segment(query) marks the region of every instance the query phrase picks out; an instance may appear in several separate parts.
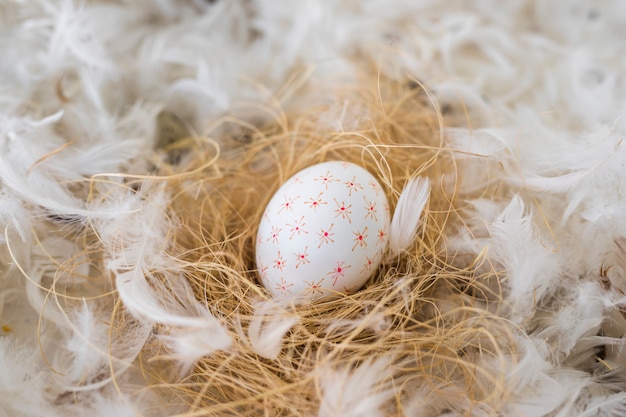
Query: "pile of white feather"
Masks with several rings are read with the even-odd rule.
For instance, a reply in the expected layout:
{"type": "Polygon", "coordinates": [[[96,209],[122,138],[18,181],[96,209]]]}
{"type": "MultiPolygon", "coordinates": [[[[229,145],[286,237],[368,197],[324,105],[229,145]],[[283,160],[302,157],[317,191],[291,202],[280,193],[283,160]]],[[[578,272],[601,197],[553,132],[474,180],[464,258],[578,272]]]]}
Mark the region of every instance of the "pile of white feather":
{"type": "MultiPolygon", "coordinates": [[[[163,215],[169,197],[155,180],[129,192],[128,182],[152,172],[159,112],[171,111],[201,134],[218,116],[237,112],[236,102],[265,102],[289,82],[295,68],[309,67],[308,88],[296,96],[281,95],[281,105],[292,110],[334,99],[334,89],[360,71],[359,62],[374,61],[385,76],[418,78],[451,115],[444,132],[447,147],[454,150],[464,180],[459,189],[466,227],[448,242],[450,251],[485,255],[501,269],[506,299],[494,312],[520,328],[516,359],[507,365],[503,383],[512,395],[498,412],[506,416],[617,416],[626,414],[626,154],[626,4],[619,0],[513,0],[509,1],[331,0],[2,0],[0,10],[0,416],[160,416],[186,411],[173,402],[164,406],[151,390],[141,390],[149,378],[131,364],[156,339],[163,344],[182,375],[200,358],[231,346],[233,341],[180,278],[166,293],[150,286],[143,277],[155,268],[177,274],[177,260],[164,255],[175,220],[163,215]],[[93,270],[89,248],[96,242],[107,249],[100,270],[93,270]],[[122,307],[109,296],[115,290],[123,304],[124,320],[117,313],[122,307]],[[93,235],[79,233],[88,223],[93,235]],[[155,335],[155,325],[170,329],[155,335]]],[[[351,398],[387,380],[388,363],[379,360],[352,371],[329,369],[318,415],[377,416],[390,391],[380,391],[358,407],[351,398]]],[[[272,321],[264,334],[251,337],[259,352],[275,352],[292,321],[272,321]]],[[[330,124],[349,123],[340,103],[323,118],[330,124]]],[[[431,415],[419,401],[409,401],[405,415],[431,415]]],[[[475,407],[466,413],[482,417],[485,411],[475,407]]],[[[427,402],[428,393],[423,392],[415,397],[427,402]]]]}

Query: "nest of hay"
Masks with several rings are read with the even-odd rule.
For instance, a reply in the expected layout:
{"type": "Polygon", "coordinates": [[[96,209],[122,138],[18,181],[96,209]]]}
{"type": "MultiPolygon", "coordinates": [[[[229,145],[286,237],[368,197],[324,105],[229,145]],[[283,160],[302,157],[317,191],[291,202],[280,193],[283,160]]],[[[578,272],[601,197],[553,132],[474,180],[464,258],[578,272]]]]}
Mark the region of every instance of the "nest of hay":
{"type": "Polygon", "coordinates": [[[476,407],[494,409],[507,397],[500,376],[484,365],[510,355],[512,327],[494,314],[501,296],[495,269],[483,265],[482,259],[447,251],[446,236],[454,232],[461,221],[455,192],[461,174],[451,151],[443,146],[441,132],[445,118],[424,88],[415,82],[404,83],[380,79],[343,92],[338,102],[348,103],[351,130],[338,129],[324,120],[332,110],[327,103],[301,113],[286,113],[277,107],[244,109],[256,113],[263,122],[256,125],[228,115],[218,120],[204,134],[171,141],[162,149],[167,155],[155,164],[172,197],[167,210],[173,221],[170,254],[178,261],[197,298],[223,323],[234,342],[231,347],[202,358],[182,380],[175,380],[161,366],[168,352],[156,346],[142,357],[155,380],[154,387],[171,402],[183,404],[184,416],[230,415],[332,415],[334,408],[368,407],[368,398],[384,395],[384,415],[400,415],[412,410],[436,414],[447,410],[450,396],[466,398],[464,413],[476,407]],[[254,258],[255,233],[265,206],[280,185],[294,173],[312,164],[330,160],[350,161],[363,166],[379,179],[393,207],[406,180],[416,175],[429,177],[434,183],[422,230],[410,250],[390,263],[383,264],[360,291],[333,299],[297,305],[273,302],[258,280],[254,258]],[[272,351],[260,348],[258,333],[275,331],[272,351]],[[416,403],[417,393],[430,398],[427,409],[416,403]]]}

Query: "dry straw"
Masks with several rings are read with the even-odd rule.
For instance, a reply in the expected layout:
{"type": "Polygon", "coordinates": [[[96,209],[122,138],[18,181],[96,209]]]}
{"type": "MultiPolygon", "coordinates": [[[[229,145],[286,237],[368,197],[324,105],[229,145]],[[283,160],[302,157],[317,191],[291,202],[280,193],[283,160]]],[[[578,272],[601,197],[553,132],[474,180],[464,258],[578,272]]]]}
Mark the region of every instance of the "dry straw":
{"type": "MultiPolygon", "coordinates": [[[[277,103],[264,107],[241,105],[251,123],[231,116],[220,118],[205,133],[182,139],[161,142],[169,156],[156,161],[157,176],[127,178],[126,185],[132,188],[145,181],[162,182],[171,198],[167,211],[171,221],[169,254],[179,265],[197,298],[223,324],[233,341],[229,348],[204,357],[183,377],[167,359],[170,353],[155,339],[145,346],[137,362],[151,388],[163,396],[163,402],[180,405],[181,416],[305,416],[322,414],[321,399],[331,388],[348,399],[362,394],[342,385],[339,376],[366,369],[386,373],[369,394],[378,393],[385,397],[382,413],[392,416],[420,408],[410,401],[419,394],[429,401],[424,412],[437,414],[463,403],[462,414],[480,406],[488,414],[506,400],[502,369],[511,354],[513,328],[491,312],[501,304],[496,276],[481,256],[471,259],[448,251],[446,241],[462,222],[456,190],[460,176],[452,152],[444,147],[442,129],[444,121],[434,100],[420,84],[375,78],[337,92],[337,102],[343,106],[343,114],[323,103],[305,112],[285,113],[277,103]],[[254,260],[255,233],[265,205],[281,184],[294,173],[312,164],[330,160],[350,161],[365,167],[380,180],[393,207],[406,181],[418,175],[431,179],[432,193],[424,214],[422,228],[411,249],[382,265],[361,291],[310,304],[276,306],[273,313],[291,325],[273,353],[260,354],[251,340],[250,327],[259,328],[259,306],[272,300],[258,282],[254,260]],[[341,114],[347,131],[334,120],[341,114]]],[[[115,326],[131,325],[118,299],[115,326]]],[[[159,273],[150,278],[165,280],[159,273]]],[[[277,325],[270,320],[261,326],[277,325]]],[[[167,329],[157,327],[156,334],[167,329]]]]}

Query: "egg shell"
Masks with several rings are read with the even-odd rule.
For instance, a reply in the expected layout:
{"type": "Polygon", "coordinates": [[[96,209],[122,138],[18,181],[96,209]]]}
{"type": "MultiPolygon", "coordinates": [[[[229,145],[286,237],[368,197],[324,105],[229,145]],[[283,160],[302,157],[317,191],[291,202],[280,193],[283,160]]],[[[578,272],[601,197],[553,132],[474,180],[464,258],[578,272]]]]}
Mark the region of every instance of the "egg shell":
{"type": "Polygon", "coordinates": [[[256,243],[256,263],[262,285],[278,298],[301,298],[311,300],[343,292],[351,293],[362,287],[379,265],[387,245],[390,222],[390,210],[386,197],[380,184],[373,175],[363,168],[352,163],[333,161],[311,166],[295,174],[282,185],[268,203],[259,226],[256,243]]]}

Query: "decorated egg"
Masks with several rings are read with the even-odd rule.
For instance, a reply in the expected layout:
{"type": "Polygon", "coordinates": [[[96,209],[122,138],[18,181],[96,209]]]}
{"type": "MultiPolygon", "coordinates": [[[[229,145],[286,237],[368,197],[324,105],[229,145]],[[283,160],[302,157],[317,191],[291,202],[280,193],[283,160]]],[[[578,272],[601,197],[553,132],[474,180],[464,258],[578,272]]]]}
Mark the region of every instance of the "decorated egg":
{"type": "Polygon", "coordinates": [[[387,245],[390,222],[390,209],[385,195],[377,179],[363,168],[351,163],[333,161],[318,164],[304,169],[293,176],[282,185],[268,203],[260,223],[256,243],[256,263],[262,285],[278,298],[302,298],[311,300],[338,293],[349,293],[359,289],[377,269],[387,245]]]}

